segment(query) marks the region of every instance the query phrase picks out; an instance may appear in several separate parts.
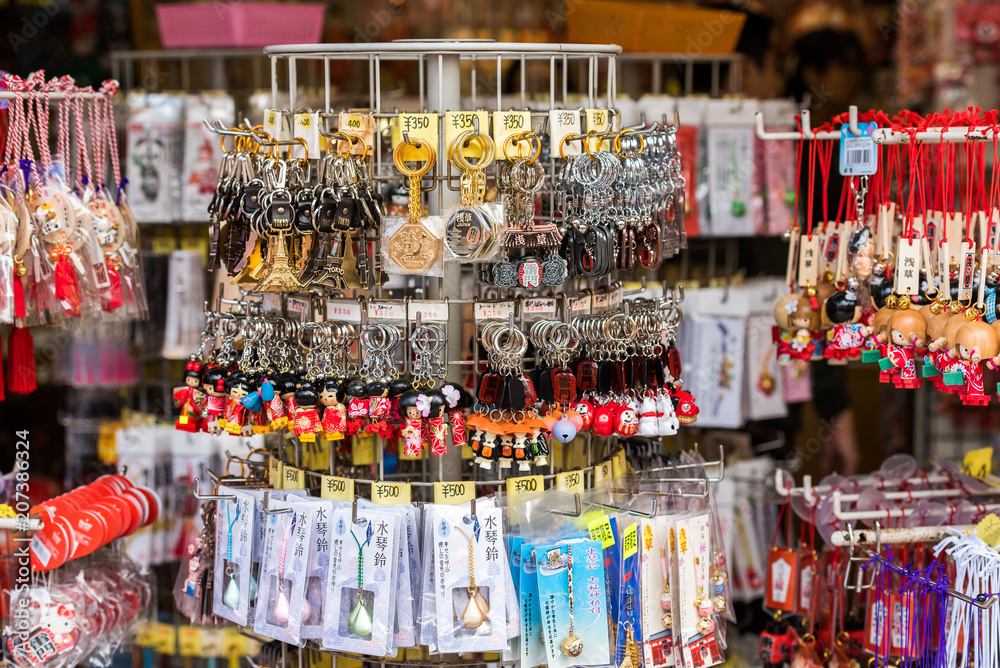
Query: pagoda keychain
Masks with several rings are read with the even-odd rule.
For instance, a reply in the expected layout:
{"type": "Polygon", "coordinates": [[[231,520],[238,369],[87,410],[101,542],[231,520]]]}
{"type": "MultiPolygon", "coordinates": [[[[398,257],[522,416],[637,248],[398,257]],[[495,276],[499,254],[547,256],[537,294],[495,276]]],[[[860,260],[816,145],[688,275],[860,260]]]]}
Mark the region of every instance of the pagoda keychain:
{"type": "Polygon", "coordinates": [[[494,161],[496,146],[488,134],[467,130],[457,137],[449,148],[449,161],[461,171],[461,206],[451,213],[446,222],[445,244],[452,255],[459,260],[477,260],[491,252],[496,245],[498,224],[482,205],[486,190],[485,168],[494,161]],[[463,151],[465,143],[477,142],[481,155],[477,163],[471,163],[463,151]]]}

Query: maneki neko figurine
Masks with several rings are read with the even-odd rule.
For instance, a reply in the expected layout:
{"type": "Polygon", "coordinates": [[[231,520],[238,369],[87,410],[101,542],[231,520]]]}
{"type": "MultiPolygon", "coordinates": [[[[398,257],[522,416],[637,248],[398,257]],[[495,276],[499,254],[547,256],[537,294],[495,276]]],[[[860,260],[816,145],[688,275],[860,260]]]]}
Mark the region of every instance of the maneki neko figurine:
{"type": "Polygon", "coordinates": [[[800,294],[790,294],[778,300],[774,310],[774,315],[777,325],[773,331],[773,338],[777,346],[777,357],[779,364],[788,365],[798,362],[809,362],[816,350],[816,346],[813,342],[813,332],[819,329],[820,322],[819,311],[814,307],[811,298],[800,294]]]}
{"type": "MultiPolygon", "coordinates": [[[[964,384],[959,393],[963,405],[988,405],[991,396],[984,393],[982,362],[995,359],[1000,353],[1000,339],[992,326],[980,320],[970,320],[957,330],[954,347],[950,351],[951,355],[960,361],[964,378],[964,384]]],[[[946,384],[950,379],[946,377],[946,384]]]]}
{"type": "Polygon", "coordinates": [[[917,373],[916,364],[916,351],[925,349],[926,331],[926,320],[918,309],[904,308],[896,311],[889,320],[888,326],[889,336],[889,343],[887,347],[887,357],[896,371],[892,374],[894,384],[899,388],[914,389],[920,386],[921,380],[917,373]]]}

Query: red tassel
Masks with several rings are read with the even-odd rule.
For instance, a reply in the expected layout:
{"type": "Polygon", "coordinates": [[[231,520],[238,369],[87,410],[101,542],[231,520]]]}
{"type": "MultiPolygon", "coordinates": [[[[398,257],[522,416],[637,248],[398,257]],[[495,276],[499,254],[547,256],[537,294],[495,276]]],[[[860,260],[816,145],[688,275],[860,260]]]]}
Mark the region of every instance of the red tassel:
{"type": "Polygon", "coordinates": [[[28,394],[36,390],[36,372],[33,340],[30,331],[26,328],[13,327],[8,340],[8,350],[7,387],[11,392],[21,394],[28,394]]]}
{"type": "Polygon", "coordinates": [[[124,305],[121,276],[119,272],[115,269],[111,259],[106,262],[107,269],[107,273],[109,281],[109,285],[105,293],[105,298],[104,311],[110,311],[120,308],[124,305]]]}
{"type": "Polygon", "coordinates": [[[26,318],[26,307],[23,282],[22,281],[22,277],[17,274],[17,271],[15,267],[13,278],[13,289],[15,312],[15,318],[26,318]]]}
{"type": "Polygon", "coordinates": [[[56,255],[55,272],[55,298],[61,302],[67,316],[74,317],[80,317],[79,307],[80,301],[78,281],[74,267],[68,257],[64,254],[56,255]]]}

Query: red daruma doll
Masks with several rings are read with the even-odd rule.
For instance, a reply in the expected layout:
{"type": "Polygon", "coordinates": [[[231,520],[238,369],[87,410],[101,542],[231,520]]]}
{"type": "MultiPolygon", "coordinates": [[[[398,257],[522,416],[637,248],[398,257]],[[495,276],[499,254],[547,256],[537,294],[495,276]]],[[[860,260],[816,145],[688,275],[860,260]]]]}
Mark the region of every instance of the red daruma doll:
{"type": "Polygon", "coordinates": [[[887,348],[888,359],[898,372],[894,379],[894,384],[899,388],[914,389],[920,386],[921,380],[917,375],[915,358],[917,350],[922,350],[925,346],[927,320],[917,309],[899,309],[893,314],[888,323],[889,339],[889,344],[887,348]]]}

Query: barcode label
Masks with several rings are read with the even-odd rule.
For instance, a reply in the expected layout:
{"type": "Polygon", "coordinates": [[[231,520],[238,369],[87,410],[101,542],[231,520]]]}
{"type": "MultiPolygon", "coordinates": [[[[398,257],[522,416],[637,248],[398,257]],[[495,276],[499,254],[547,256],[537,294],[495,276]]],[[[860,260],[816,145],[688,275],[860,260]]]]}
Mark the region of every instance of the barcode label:
{"type": "Polygon", "coordinates": [[[878,165],[878,159],[877,148],[871,135],[877,127],[875,123],[858,123],[862,132],[861,136],[855,136],[851,131],[849,125],[842,125],[841,133],[839,171],[844,176],[867,175],[875,175],[878,165]]]}

